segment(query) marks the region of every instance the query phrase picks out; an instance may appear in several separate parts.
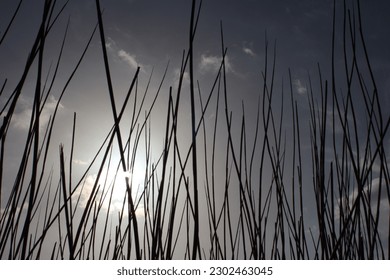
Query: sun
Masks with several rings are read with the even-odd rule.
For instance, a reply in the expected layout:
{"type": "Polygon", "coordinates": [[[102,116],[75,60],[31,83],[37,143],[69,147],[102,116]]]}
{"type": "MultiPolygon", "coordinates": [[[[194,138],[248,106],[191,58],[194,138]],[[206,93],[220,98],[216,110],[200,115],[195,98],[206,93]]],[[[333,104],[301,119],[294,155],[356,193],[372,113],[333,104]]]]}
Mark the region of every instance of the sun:
{"type": "Polygon", "coordinates": [[[99,189],[94,202],[101,206],[101,210],[110,212],[110,214],[117,214],[122,211],[123,205],[125,205],[123,213],[126,217],[128,213],[126,180],[128,183],[132,190],[132,197],[136,210],[136,216],[143,216],[144,212],[144,209],[142,196],[144,188],[145,169],[139,163],[129,170],[125,171],[110,166],[110,168],[103,168],[101,174],[98,179],[97,173],[91,174],[86,177],[82,185],[77,189],[73,195],[73,200],[77,202],[79,207],[85,208],[88,201],[93,194],[95,185],[97,185],[99,189]]]}
{"type": "Polygon", "coordinates": [[[104,205],[106,209],[110,208],[110,211],[117,212],[121,210],[123,206],[124,201],[126,201],[126,194],[127,190],[126,185],[127,180],[132,189],[132,196],[135,206],[138,206],[135,212],[140,212],[142,205],[142,198],[140,202],[144,180],[144,172],[140,168],[135,166],[131,171],[126,171],[120,170],[117,172],[108,172],[107,181],[110,187],[108,192],[111,197],[111,203],[108,197],[105,201],[105,205],[104,205]]]}

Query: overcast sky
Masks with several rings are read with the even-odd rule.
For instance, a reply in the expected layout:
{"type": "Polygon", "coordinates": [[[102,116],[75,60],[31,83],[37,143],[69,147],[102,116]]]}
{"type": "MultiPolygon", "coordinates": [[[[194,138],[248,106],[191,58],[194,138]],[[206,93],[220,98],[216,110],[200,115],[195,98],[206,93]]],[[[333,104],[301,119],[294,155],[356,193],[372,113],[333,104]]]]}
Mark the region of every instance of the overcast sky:
{"type": "MultiPolygon", "coordinates": [[[[279,80],[288,78],[287,71],[291,67],[296,86],[303,90],[308,71],[315,74],[318,62],[325,71],[330,68],[333,1],[289,1],[285,0],[275,1],[268,0],[262,1],[247,0],[239,1],[228,0],[226,1],[204,1],[195,46],[195,57],[199,72],[197,78],[202,81],[208,72],[215,71],[220,55],[220,21],[223,21],[225,44],[228,49],[228,61],[230,66],[232,91],[236,91],[238,86],[240,92],[235,94],[247,98],[257,90],[259,85],[259,76],[264,64],[264,45],[266,32],[271,47],[276,40],[277,48],[277,67],[279,80]]],[[[190,9],[190,1],[167,0],[163,1],[116,0],[100,2],[104,12],[104,20],[111,66],[116,87],[124,91],[137,65],[142,67],[142,77],[146,80],[152,68],[154,68],[154,77],[160,77],[169,60],[167,87],[175,79],[175,72],[180,66],[182,50],[187,49],[190,9]]],[[[6,40],[1,47],[1,79],[9,79],[7,90],[12,89],[24,63],[36,34],[42,8],[41,1],[24,1],[6,40]]],[[[369,52],[379,87],[386,88],[390,85],[388,74],[390,56],[389,52],[390,38],[387,27],[389,21],[388,12],[390,7],[388,1],[361,2],[364,19],[364,28],[369,52]]],[[[64,64],[70,69],[75,63],[96,21],[95,1],[89,0],[71,1],[57,25],[56,31],[50,38],[52,43],[46,51],[52,54],[53,62],[59,51],[59,47],[67,17],[70,17],[70,28],[64,56],[64,64]]],[[[100,96],[96,76],[103,74],[99,37],[95,36],[93,43],[78,75],[70,86],[80,92],[67,94],[62,104],[71,111],[89,110],[91,93],[94,92],[94,105],[98,107],[107,96],[100,96]]],[[[4,30],[18,1],[4,0],[0,14],[0,29],[4,30]]],[[[337,1],[339,30],[342,31],[342,1],[337,1]]],[[[342,47],[341,32],[335,46],[342,47]]],[[[384,101],[387,105],[389,101],[385,94],[384,101]]]]}
{"type": "MultiPolygon", "coordinates": [[[[288,69],[291,69],[295,96],[299,102],[303,118],[308,117],[307,98],[308,73],[317,78],[317,62],[323,70],[324,78],[330,79],[333,0],[204,0],[194,46],[196,78],[205,93],[209,90],[219,67],[221,55],[220,21],[223,25],[224,41],[227,50],[227,69],[230,98],[235,120],[240,122],[242,99],[247,111],[248,120],[254,119],[258,95],[262,85],[261,72],[264,68],[265,56],[265,37],[269,38],[270,58],[273,54],[273,47],[276,42],[277,72],[276,87],[280,89],[282,84],[288,89],[288,69]]],[[[155,92],[168,63],[168,73],[163,85],[161,102],[157,106],[163,113],[153,117],[165,119],[168,87],[177,85],[178,74],[183,50],[188,50],[188,35],[191,4],[190,0],[101,0],[107,47],[116,97],[119,104],[128,88],[137,67],[141,67],[139,87],[143,90],[152,71],[153,75],[150,91],[155,92]]],[[[56,169],[59,143],[69,143],[71,136],[73,112],[77,113],[75,164],[83,166],[90,161],[113,123],[104,71],[100,39],[97,32],[87,54],[61,102],[53,143],[53,164],[56,169]]],[[[70,21],[61,68],[53,92],[43,113],[43,123],[48,122],[61,89],[77,62],[97,21],[95,0],[71,0],[48,38],[44,73],[48,72],[51,63],[55,66],[68,17],[70,21]]],[[[23,1],[12,27],[0,47],[0,84],[8,79],[4,92],[0,98],[1,108],[15,88],[38,30],[44,1],[23,1]]],[[[390,2],[385,0],[361,1],[364,29],[367,45],[385,114],[389,116],[390,98],[389,90],[390,84],[390,2]]],[[[9,171],[15,170],[21,150],[17,148],[23,142],[32,108],[34,79],[32,74],[27,83],[11,125],[7,154],[9,171]]],[[[1,37],[19,1],[2,0],[0,4],[0,35],[1,37]]],[[[342,1],[337,1],[337,31],[335,44],[337,49],[336,67],[341,66],[342,36],[342,1]]],[[[162,146],[162,139],[156,139],[154,144],[162,146]]],[[[58,1],[58,8],[65,1],[58,1]]],[[[347,1],[350,8],[353,1],[347,1]]],[[[213,118],[210,110],[208,117],[213,118]]],[[[160,129],[156,123],[156,132],[160,129]]]]}

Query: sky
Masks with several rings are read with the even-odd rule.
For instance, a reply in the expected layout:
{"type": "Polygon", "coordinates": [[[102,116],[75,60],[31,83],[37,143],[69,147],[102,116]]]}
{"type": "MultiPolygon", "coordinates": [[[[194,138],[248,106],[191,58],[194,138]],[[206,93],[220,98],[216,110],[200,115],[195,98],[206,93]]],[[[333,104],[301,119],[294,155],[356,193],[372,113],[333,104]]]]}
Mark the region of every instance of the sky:
{"type": "MultiPolygon", "coordinates": [[[[309,72],[314,84],[318,81],[318,64],[321,68],[324,79],[330,79],[332,40],[333,1],[243,0],[204,0],[195,37],[194,50],[195,79],[199,81],[204,101],[213,83],[221,62],[221,21],[223,28],[224,45],[227,49],[226,66],[228,81],[229,101],[233,115],[233,135],[239,139],[241,117],[244,105],[249,137],[253,136],[258,98],[262,88],[262,74],[265,62],[265,40],[269,42],[269,62],[273,60],[274,46],[276,50],[276,91],[289,91],[289,69],[291,70],[294,93],[302,120],[302,131],[309,133],[308,82],[309,72]]],[[[107,49],[117,105],[122,102],[137,68],[141,67],[139,78],[139,92],[144,92],[150,75],[152,80],[148,90],[153,95],[157,90],[167,66],[167,72],[156,107],[157,113],[152,114],[153,149],[159,151],[163,148],[164,126],[158,122],[165,121],[169,87],[177,88],[183,50],[188,50],[188,36],[191,1],[175,0],[101,0],[107,49]]],[[[86,55],[60,103],[50,153],[50,166],[58,171],[58,146],[63,142],[68,153],[72,134],[73,113],[77,113],[74,165],[75,180],[80,177],[111,128],[113,121],[105,76],[100,39],[96,32],[86,55]]],[[[59,53],[67,21],[69,25],[61,66],[52,92],[42,113],[42,134],[54,110],[62,88],[79,58],[97,21],[95,0],[71,0],[48,37],[45,51],[44,72],[51,76],[59,53]]],[[[7,80],[0,102],[2,109],[18,82],[38,29],[44,1],[27,1],[23,2],[13,24],[0,48],[0,84],[7,80]]],[[[390,115],[390,96],[387,91],[390,86],[390,36],[389,0],[361,1],[365,38],[385,117],[390,115]]],[[[14,174],[19,162],[21,150],[27,131],[33,103],[35,75],[34,71],[28,78],[11,123],[5,154],[7,164],[3,167],[5,174],[14,174]]],[[[343,85],[342,38],[342,15],[343,1],[335,1],[337,30],[335,39],[337,79],[343,85]]],[[[0,4],[0,35],[1,37],[19,1],[2,0],[0,4]]],[[[190,120],[188,95],[184,99],[182,118],[183,146],[191,140],[188,124],[190,120]]],[[[302,146],[307,160],[303,165],[310,166],[310,155],[309,138],[305,139],[302,146]]],[[[3,193],[8,194],[13,181],[12,176],[3,176],[3,193]]],[[[275,95],[276,112],[280,112],[281,95],[275,95]]],[[[215,116],[211,108],[204,116],[212,123],[215,116]]],[[[184,81],[184,88],[188,90],[189,82],[187,72],[184,81]]],[[[148,96],[145,104],[151,104],[152,98],[148,96]]],[[[94,169],[87,179],[93,181],[94,169]]],[[[137,166],[142,166],[142,158],[138,159],[137,166]]],[[[220,146],[222,155],[226,143],[220,146]]],[[[65,1],[58,1],[58,9],[65,1]]],[[[347,1],[348,6],[352,7],[352,1],[347,1]]],[[[6,196],[2,195],[2,206],[6,196]]],[[[124,120],[124,127],[130,125],[124,120]]],[[[287,128],[291,128],[287,121],[287,128]]]]}
{"type": "MultiPolygon", "coordinates": [[[[329,62],[331,55],[331,40],[333,1],[242,1],[238,1],[204,1],[194,50],[200,79],[204,78],[208,72],[215,71],[220,53],[220,24],[222,20],[232,79],[232,88],[236,84],[240,84],[240,95],[246,98],[258,88],[259,75],[264,63],[264,39],[266,33],[272,50],[275,41],[277,46],[277,65],[278,75],[287,79],[289,67],[292,71],[295,86],[303,90],[308,71],[315,74],[318,62],[325,70],[329,70],[329,62]]],[[[124,91],[128,84],[122,82],[132,76],[137,65],[141,66],[143,77],[147,78],[153,68],[155,78],[160,77],[169,60],[170,66],[168,70],[169,83],[174,79],[175,72],[180,66],[182,50],[187,49],[190,7],[187,1],[117,1],[102,1],[101,5],[104,10],[104,20],[112,67],[114,72],[115,86],[124,91]]],[[[9,80],[8,85],[12,89],[13,75],[17,77],[28,53],[25,47],[31,45],[37,26],[42,5],[31,1],[25,1],[15,23],[2,47],[2,67],[9,70],[1,75],[9,80]]],[[[386,88],[390,82],[387,76],[390,56],[388,51],[389,37],[386,29],[388,5],[387,1],[376,1],[373,5],[363,1],[362,6],[367,44],[378,82],[380,87],[386,88]]],[[[69,15],[70,27],[65,53],[70,58],[64,61],[65,66],[72,68],[96,21],[95,2],[84,1],[70,1],[58,25],[60,31],[69,15]]],[[[78,88],[92,84],[89,80],[102,74],[99,57],[99,37],[95,36],[90,49],[80,71],[82,79],[75,79],[71,86],[78,88]],[[83,74],[88,71],[90,75],[83,74]]],[[[88,102],[90,94],[68,94],[63,103],[78,110],[88,102]]],[[[15,1],[3,1],[1,24],[3,30],[16,6],[15,1]]],[[[58,54],[61,31],[53,35],[54,46],[47,50],[54,57],[58,54]]],[[[342,10],[342,1],[336,1],[336,5],[342,10]]],[[[97,107],[104,102],[94,102],[97,107]]],[[[385,95],[384,102],[389,102],[385,95]]],[[[342,45],[340,40],[335,44],[342,45]]],[[[342,23],[339,16],[340,29],[342,23]]]]}

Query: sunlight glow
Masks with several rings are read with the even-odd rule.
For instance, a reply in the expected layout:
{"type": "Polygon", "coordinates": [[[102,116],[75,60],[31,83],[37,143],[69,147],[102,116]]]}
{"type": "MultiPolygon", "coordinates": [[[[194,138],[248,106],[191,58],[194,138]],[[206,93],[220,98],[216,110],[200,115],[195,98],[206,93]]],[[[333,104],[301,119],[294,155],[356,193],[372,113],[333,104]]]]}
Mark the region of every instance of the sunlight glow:
{"type": "MultiPolygon", "coordinates": [[[[109,210],[111,214],[116,214],[122,210],[124,203],[125,205],[123,212],[124,216],[127,216],[128,212],[126,189],[126,181],[127,179],[132,190],[132,196],[136,209],[136,216],[143,216],[143,206],[142,195],[144,180],[144,171],[139,167],[134,167],[133,172],[118,170],[118,172],[112,168],[107,171],[107,169],[103,170],[102,175],[98,181],[99,191],[96,201],[98,203],[102,200],[102,210],[107,211],[109,210]]],[[[75,201],[79,200],[79,206],[83,208],[86,206],[88,200],[92,193],[93,188],[97,178],[97,174],[92,174],[87,176],[82,187],[76,190],[73,199],[75,201]]]]}
{"type": "MultiPolygon", "coordinates": [[[[132,189],[132,196],[135,206],[139,205],[136,210],[136,215],[141,215],[143,212],[143,207],[142,200],[140,203],[139,201],[142,194],[142,188],[144,180],[144,176],[142,170],[134,166],[133,172],[129,171],[118,171],[115,177],[115,172],[108,172],[107,178],[107,182],[110,186],[109,195],[113,187],[112,198],[110,207],[110,211],[115,213],[121,211],[124,201],[126,199],[126,180],[128,180],[129,184],[132,189]]],[[[105,200],[105,208],[108,209],[109,207],[109,196],[105,200]]],[[[127,214],[127,204],[124,213],[127,214]]]]}

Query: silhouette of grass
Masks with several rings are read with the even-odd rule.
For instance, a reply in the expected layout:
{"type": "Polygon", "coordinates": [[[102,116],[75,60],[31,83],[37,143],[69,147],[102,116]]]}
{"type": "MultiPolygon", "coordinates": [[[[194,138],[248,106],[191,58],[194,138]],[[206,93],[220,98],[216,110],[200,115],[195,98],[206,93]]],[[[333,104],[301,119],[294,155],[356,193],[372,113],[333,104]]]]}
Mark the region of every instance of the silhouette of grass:
{"type": "MultiPolygon", "coordinates": [[[[228,50],[224,44],[224,32],[221,22],[221,63],[206,99],[196,76],[194,62],[194,46],[202,1],[192,0],[188,51],[183,52],[178,87],[169,89],[165,115],[158,113],[164,133],[162,152],[152,146],[153,121],[152,116],[168,70],[167,66],[156,93],[152,94],[149,89],[152,73],[141,99],[138,92],[140,67],[136,70],[122,104],[117,105],[108,57],[101,4],[96,0],[97,24],[61,92],[47,126],[42,130],[42,115],[60,67],[67,34],[67,25],[52,80],[43,84],[46,38],[67,6],[67,1],[56,14],[56,1],[45,0],[40,27],[15,90],[6,98],[6,79],[1,89],[3,123],[0,130],[1,151],[0,158],[0,255],[2,259],[242,259],[390,259],[390,220],[383,226],[381,217],[388,214],[380,206],[384,203],[388,212],[390,197],[389,171],[385,146],[390,119],[384,115],[363,32],[360,2],[351,12],[344,0],[343,23],[343,75],[336,68],[336,5],[334,5],[331,68],[331,77],[327,81],[318,65],[318,85],[313,87],[310,73],[307,97],[309,130],[304,127],[294,89],[290,69],[288,84],[289,107],[285,103],[285,92],[276,90],[276,44],[271,52],[266,37],[264,68],[261,73],[262,87],[259,91],[255,121],[248,121],[243,102],[239,128],[234,127],[233,117],[239,113],[231,111],[226,60],[228,50]],[[113,119],[112,127],[79,180],[75,180],[73,164],[77,119],[74,115],[68,168],[63,144],[59,148],[59,178],[47,166],[53,130],[61,100],[84,58],[98,27],[108,93],[113,119]],[[34,101],[28,130],[13,186],[4,185],[5,154],[12,129],[11,122],[25,86],[25,81],[35,66],[36,74],[34,101]],[[138,155],[143,144],[145,166],[142,186],[137,186],[133,179],[138,155]],[[125,183],[126,191],[118,209],[114,209],[114,194],[118,183],[125,183]],[[190,124],[182,116],[184,94],[190,94],[190,124]],[[310,140],[310,155],[302,153],[304,136],[310,140]],[[122,120],[126,111],[131,113],[131,125],[124,126],[122,120]],[[89,175],[93,167],[98,170],[89,190],[89,175]],[[178,125],[188,126],[190,133],[190,142],[178,125]],[[190,85],[188,90],[182,85],[188,72],[190,85]],[[211,111],[215,117],[212,122],[206,120],[206,113],[211,111]],[[304,210],[314,202],[313,215],[304,210]],[[109,170],[114,170],[114,179],[110,183],[109,170]],[[120,158],[117,163],[113,158],[114,149],[120,158]],[[152,102],[148,105],[145,99],[152,95],[152,102]],[[275,105],[277,94],[281,102],[275,105]],[[4,189],[11,191],[3,197],[4,189]],[[121,172],[129,175],[119,178],[121,172]],[[255,128],[248,133],[251,124],[255,128]]],[[[0,39],[0,48],[17,17],[21,0],[0,39]]]]}

